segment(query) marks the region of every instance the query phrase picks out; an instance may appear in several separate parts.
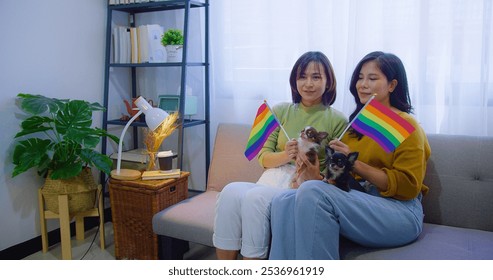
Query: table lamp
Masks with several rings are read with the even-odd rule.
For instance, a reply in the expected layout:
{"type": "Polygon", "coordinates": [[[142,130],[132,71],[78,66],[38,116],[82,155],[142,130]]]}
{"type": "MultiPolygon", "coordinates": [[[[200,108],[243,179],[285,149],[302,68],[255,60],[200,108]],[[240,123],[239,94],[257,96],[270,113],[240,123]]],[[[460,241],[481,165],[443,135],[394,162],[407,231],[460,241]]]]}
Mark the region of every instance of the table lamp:
{"type": "Polygon", "coordinates": [[[148,127],[150,129],[153,131],[169,116],[163,109],[152,107],[142,96],[134,101],[139,110],[127,123],[123,130],[119,140],[117,162],[117,169],[111,171],[111,177],[118,180],[135,180],[141,178],[141,172],[137,170],[127,169],[121,169],[121,165],[122,145],[123,139],[126,132],[131,123],[143,113],[145,114],[145,120],[148,127]]]}

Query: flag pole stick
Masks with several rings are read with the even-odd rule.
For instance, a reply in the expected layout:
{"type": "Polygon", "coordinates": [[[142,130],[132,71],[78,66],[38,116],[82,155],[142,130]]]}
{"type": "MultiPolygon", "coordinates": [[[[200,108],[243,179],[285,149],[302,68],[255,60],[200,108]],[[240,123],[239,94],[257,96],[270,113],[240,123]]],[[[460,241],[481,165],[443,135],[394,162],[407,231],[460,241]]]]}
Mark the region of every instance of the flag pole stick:
{"type": "Polygon", "coordinates": [[[271,112],[274,117],[279,125],[281,129],[284,133],[286,137],[288,140],[289,141],[290,139],[287,133],[282,125],[275,114],[271,108],[268,104],[266,100],[264,100],[264,102],[268,108],[271,112]]]}
{"type": "Polygon", "coordinates": [[[360,110],[356,116],[353,119],[347,126],[343,132],[341,134],[338,139],[339,142],[343,136],[351,126],[355,120],[356,120],[360,113],[364,110],[367,105],[369,105],[370,101],[374,99],[375,98],[377,94],[374,93],[366,103],[360,110]]]}

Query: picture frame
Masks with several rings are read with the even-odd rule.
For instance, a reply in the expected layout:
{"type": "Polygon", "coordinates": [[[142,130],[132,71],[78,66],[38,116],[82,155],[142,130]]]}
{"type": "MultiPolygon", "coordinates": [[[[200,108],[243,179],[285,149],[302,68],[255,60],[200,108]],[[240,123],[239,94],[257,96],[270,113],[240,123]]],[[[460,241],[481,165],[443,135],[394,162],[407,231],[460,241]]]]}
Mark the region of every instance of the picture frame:
{"type": "Polygon", "coordinates": [[[179,110],[180,96],[176,95],[159,95],[158,98],[159,98],[159,102],[158,107],[169,113],[173,113],[178,111],[179,110]]]}
{"type": "MultiPolygon", "coordinates": [[[[169,113],[177,112],[179,110],[180,96],[178,95],[158,95],[159,101],[158,107],[169,113]]],[[[187,95],[185,98],[185,102],[184,115],[187,116],[195,115],[197,112],[197,97],[192,95],[187,95]]]]}

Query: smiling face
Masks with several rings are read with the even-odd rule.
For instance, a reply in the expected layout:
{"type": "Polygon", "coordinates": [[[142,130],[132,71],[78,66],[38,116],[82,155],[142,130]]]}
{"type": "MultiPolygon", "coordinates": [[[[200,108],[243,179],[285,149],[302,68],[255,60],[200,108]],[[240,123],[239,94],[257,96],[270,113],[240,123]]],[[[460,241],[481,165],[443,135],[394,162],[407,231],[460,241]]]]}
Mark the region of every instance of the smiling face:
{"type": "Polygon", "coordinates": [[[368,101],[372,94],[376,94],[378,95],[374,98],[381,103],[390,108],[390,95],[395,88],[397,84],[397,80],[388,81],[387,77],[384,74],[380,69],[376,61],[372,60],[367,62],[362,65],[356,85],[357,92],[361,103],[364,104],[368,101]]]}
{"type": "Polygon", "coordinates": [[[310,62],[306,68],[305,72],[300,74],[296,81],[297,89],[302,98],[301,101],[305,106],[312,106],[318,104],[322,102],[322,96],[326,89],[327,85],[327,77],[323,67],[319,63],[315,62],[310,62]]]}

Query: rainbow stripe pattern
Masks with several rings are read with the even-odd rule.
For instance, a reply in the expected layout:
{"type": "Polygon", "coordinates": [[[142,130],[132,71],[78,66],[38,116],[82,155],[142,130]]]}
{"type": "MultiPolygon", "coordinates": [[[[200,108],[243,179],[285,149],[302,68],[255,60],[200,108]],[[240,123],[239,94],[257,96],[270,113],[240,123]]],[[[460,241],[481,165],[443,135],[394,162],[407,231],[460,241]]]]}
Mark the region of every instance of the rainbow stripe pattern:
{"type": "Polygon", "coordinates": [[[279,125],[275,117],[265,102],[258,108],[258,109],[254,123],[253,123],[249,138],[246,146],[245,155],[249,161],[256,157],[267,140],[269,136],[279,125]]]}
{"type": "Polygon", "coordinates": [[[360,112],[354,121],[352,125],[354,129],[376,141],[387,153],[394,151],[415,129],[415,127],[403,118],[389,108],[384,106],[373,98],[360,112]]]}

